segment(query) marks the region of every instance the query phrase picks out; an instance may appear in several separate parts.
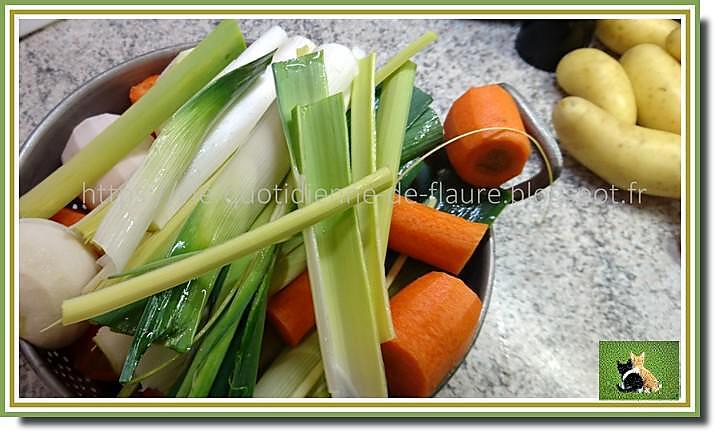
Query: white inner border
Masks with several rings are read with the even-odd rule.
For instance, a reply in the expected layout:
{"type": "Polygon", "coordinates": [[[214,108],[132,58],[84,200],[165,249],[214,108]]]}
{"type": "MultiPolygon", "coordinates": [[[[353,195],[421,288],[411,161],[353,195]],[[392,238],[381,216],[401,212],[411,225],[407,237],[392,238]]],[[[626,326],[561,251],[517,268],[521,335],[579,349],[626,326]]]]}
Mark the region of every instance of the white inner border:
{"type": "MultiPolygon", "coordinates": [[[[419,407],[389,407],[390,404],[406,401],[402,399],[380,399],[385,407],[285,407],[277,408],[255,407],[181,407],[180,412],[225,413],[276,413],[336,413],[340,412],[359,413],[416,413],[519,412],[529,413],[565,412],[693,412],[696,402],[693,382],[697,379],[695,361],[696,320],[694,311],[697,307],[694,289],[695,281],[695,240],[697,233],[695,223],[695,199],[696,176],[695,149],[696,105],[694,95],[698,94],[695,79],[695,27],[686,21],[685,16],[673,13],[662,18],[681,18],[683,26],[690,33],[690,51],[682,54],[683,63],[690,56],[690,119],[690,202],[681,201],[681,214],[686,214],[686,204],[690,211],[690,339],[690,382],[684,380],[684,346],[686,272],[681,271],[681,330],[680,337],[681,401],[686,391],[690,392],[691,408],[651,408],[645,407],[617,408],[609,407],[610,402],[602,402],[603,407],[589,408],[538,407],[534,408],[512,407],[447,407],[452,403],[477,402],[599,402],[597,398],[568,399],[544,398],[507,398],[409,399],[409,403],[425,403],[419,407]]],[[[695,16],[694,6],[681,5],[665,6],[619,5],[576,6],[556,5],[547,6],[461,5],[448,6],[370,5],[337,6],[325,5],[298,6],[294,5],[214,5],[195,6],[149,5],[69,5],[7,5],[5,9],[5,63],[6,69],[5,94],[9,95],[10,84],[14,86],[15,101],[14,112],[19,114],[19,66],[19,39],[9,41],[9,11],[18,9],[29,10],[72,10],[76,9],[119,10],[244,10],[271,10],[300,9],[305,12],[291,14],[289,18],[332,19],[446,19],[461,18],[484,19],[512,19],[529,18],[529,14],[448,14],[430,15],[428,10],[498,10],[506,8],[525,10],[654,10],[689,9],[691,18],[695,16]],[[423,10],[425,14],[355,15],[340,14],[314,15],[310,10],[423,10]],[[14,43],[15,82],[9,83],[9,44],[14,43]]],[[[10,413],[28,413],[51,412],[55,413],[108,412],[124,413],[177,412],[176,408],[106,407],[86,408],[64,407],[9,407],[10,395],[14,396],[17,406],[23,402],[39,402],[68,401],[64,399],[19,398],[19,347],[15,349],[15,370],[9,370],[9,345],[5,346],[5,382],[9,381],[10,372],[15,376],[15,393],[11,395],[6,385],[5,392],[5,410],[10,413]]],[[[180,19],[198,17],[189,13],[158,16],[123,14],[63,14],[15,15],[15,29],[19,31],[19,20],[24,18],[39,19],[180,19]]],[[[18,205],[15,205],[15,214],[9,214],[9,198],[18,199],[18,177],[16,172],[15,185],[12,198],[5,193],[5,268],[9,268],[9,222],[13,221],[18,232],[18,205]]],[[[279,18],[277,14],[256,14],[244,15],[238,13],[197,15],[201,18],[227,18],[250,19],[279,18]]],[[[172,399],[146,399],[147,402],[171,401],[178,406],[185,403],[214,403],[236,399],[196,399],[184,400],[172,399]]],[[[140,399],[111,399],[80,399],[84,403],[90,404],[110,401],[118,404],[135,403],[140,399]]],[[[9,184],[9,157],[13,157],[18,167],[18,154],[9,154],[10,145],[5,145],[5,182],[9,184]]],[[[599,14],[547,15],[538,18],[599,18],[599,14]]],[[[9,142],[9,99],[5,98],[5,142],[9,142]]],[[[16,115],[14,127],[15,133],[14,149],[19,148],[19,115],[16,115]]],[[[608,18],[646,18],[651,16],[632,14],[614,14],[608,18]]],[[[239,401],[247,404],[280,401],[267,399],[243,399],[239,401]]],[[[15,328],[19,328],[18,295],[15,295],[15,328]]],[[[681,262],[685,264],[685,238],[682,234],[681,262]]],[[[346,401],[337,399],[319,399],[320,403],[337,403],[346,401]]],[[[13,274],[15,287],[19,285],[19,274],[16,268],[13,274]]],[[[9,325],[4,325],[5,339],[9,340],[9,325]]],[[[5,304],[9,303],[9,290],[5,289],[5,304]]],[[[289,400],[293,402],[309,404],[309,400],[289,400]]],[[[6,273],[4,282],[8,287],[10,274],[6,273]]],[[[685,178],[685,164],[682,162],[682,178],[685,178]]],[[[683,98],[682,113],[684,117],[686,102],[683,98]]],[[[14,254],[18,256],[16,240],[14,254]]],[[[681,220],[684,234],[685,220],[681,220]]]]}

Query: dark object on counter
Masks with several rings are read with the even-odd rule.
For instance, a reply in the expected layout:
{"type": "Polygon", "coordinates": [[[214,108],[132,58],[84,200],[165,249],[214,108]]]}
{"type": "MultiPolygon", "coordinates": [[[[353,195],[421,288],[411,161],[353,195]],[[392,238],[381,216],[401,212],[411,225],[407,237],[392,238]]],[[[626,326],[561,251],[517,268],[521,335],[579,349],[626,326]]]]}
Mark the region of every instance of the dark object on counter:
{"type": "Polygon", "coordinates": [[[524,21],[516,40],[516,50],[525,61],[536,68],[550,72],[554,72],[557,65],[561,58],[569,52],[576,49],[589,46],[592,40],[595,28],[595,20],[559,20],[532,20],[524,21]]]}

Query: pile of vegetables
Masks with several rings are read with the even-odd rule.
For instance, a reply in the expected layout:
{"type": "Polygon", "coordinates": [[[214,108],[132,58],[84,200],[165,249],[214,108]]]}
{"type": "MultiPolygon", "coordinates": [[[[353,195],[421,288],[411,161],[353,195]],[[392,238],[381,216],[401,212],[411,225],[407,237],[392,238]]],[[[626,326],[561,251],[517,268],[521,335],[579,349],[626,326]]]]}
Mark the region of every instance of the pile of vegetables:
{"type": "Polygon", "coordinates": [[[74,364],[87,375],[121,384],[120,396],[156,391],[164,397],[353,397],[430,396],[469,350],[481,312],[481,300],[458,276],[509,199],[509,192],[499,189],[501,200],[477,205],[428,197],[422,204],[398,195],[396,186],[418,188],[419,176],[454,187],[488,191],[520,173],[531,151],[514,101],[500,86],[472,88],[454,103],[443,128],[427,93],[414,86],[417,66],[409,60],[437,37],[429,32],[376,69],[376,53],[364,55],[338,44],[319,45],[274,27],[247,47],[236,21],[224,21],[193,49],[180,53],[161,75],[148,77],[130,90],[132,105],[123,115],[91,117],[77,126],[63,155],[63,165],[20,199],[20,336],[40,348],[53,349],[81,346],[96,345],[103,355],[93,365],[82,359],[74,364]],[[425,162],[429,155],[447,146],[448,163],[425,162]],[[77,197],[92,211],[86,214],[70,203],[77,197]]]}
{"type": "Polygon", "coordinates": [[[673,198],[680,198],[681,173],[681,106],[680,25],[675,21],[664,19],[624,20],[602,20],[597,23],[596,36],[611,51],[612,55],[595,48],[584,48],[573,51],[561,59],[556,71],[557,82],[569,96],[563,99],[553,110],[553,123],[561,143],[571,155],[606,181],[624,190],[639,190],[645,194],[673,198]]]}

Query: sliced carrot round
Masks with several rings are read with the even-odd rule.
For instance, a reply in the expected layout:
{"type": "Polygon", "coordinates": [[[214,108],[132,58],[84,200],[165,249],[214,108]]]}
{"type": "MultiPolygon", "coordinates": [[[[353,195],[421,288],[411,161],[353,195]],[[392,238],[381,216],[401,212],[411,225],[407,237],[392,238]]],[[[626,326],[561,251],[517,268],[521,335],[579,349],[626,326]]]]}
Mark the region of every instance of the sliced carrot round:
{"type": "MultiPolygon", "coordinates": [[[[504,130],[478,133],[460,139],[446,148],[449,160],[456,172],[462,180],[476,187],[497,187],[520,173],[528,160],[531,150],[528,138],[516,132],[504,130]]],[[[508,92],[498,85],[494,84],[470,89],[453,103],[444,123],[445,139],[451,139],[468,132],[479,129],[493,127],[506,127],[524,131],[524,126],[515,102],[508,92]]]]}
{"type": "Polygon", "coordinates": [[[431,272],[419,278],[400,291],[390,302],[393,322],[396,334],[394,339],[382,344],[382,351],[389,391],[392,396],[417,397],[427,397],[432,395],[438,386],[448,374],[460,361],[468,350],[479,320],[482,305],[478,296],[459,279],[448,274],[440,272],[431,272]]]}

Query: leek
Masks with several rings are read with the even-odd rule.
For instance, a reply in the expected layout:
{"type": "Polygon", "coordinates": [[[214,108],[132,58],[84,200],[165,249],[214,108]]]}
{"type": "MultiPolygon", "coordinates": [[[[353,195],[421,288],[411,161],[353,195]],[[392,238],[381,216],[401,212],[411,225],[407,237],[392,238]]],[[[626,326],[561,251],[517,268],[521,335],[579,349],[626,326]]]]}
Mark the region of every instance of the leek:
{"type": "Polygon", "coordinates": [[[276,258],[276,262],[273,271],[273,275],[271,279],[271,285],[269,289],[269,295],[273,295],[285,287],[305,271],[307,258],[305,248],[303,245],[302,235],[299,235],[293,240],[288,241],[281,246],[276,258]]]}
{"type": "Polygon", "coordinates": [[[319,345],[318,334],[314,331],[297,346],[293,348],[286,348],[273,362],[256,384],[254,396],[261,398],[298,398],[307,396],[310,390],[323,375],[322,365],[319,345]]]}
{"type": "Polygon", "coordinates": [[[429,108],[429,105],[433,102],[433,98],[427,93],[415,86],[413,89],[412,93],[407,124],[407,130],[412,128],[417,119],[423,115],[429,108]]]}
{"type": "Polygon", "coordinates": [[[338,214],[352,207],[364,199],[365,193],[380,193],[394,186],[393,174],[387,169],[379,169],[375,173],[353,183],[313,203],[298,209],[279,219],[220,244],[208,248],[187,258],[96,291],[63,301],[62,308],[62,323],[66,325],[87,320],[135,302],[178,285],[248,255],[269,245],[283,240],[333,215],[338,214]]]}
{"type": "Polygon", "coordinates": [[[240,55],[215,76],[212,82],[240,67],[242,67],[254,61],[270,52],[274,51],[281,47],[288,39],[287,33],[279,26],[273,26],[264,33],[249,45],[246,48],[240,55]]]}
{"type": "MultiPolygon", "coordinates": [[[[418,88],[414,86],[408,118],[408,126],[405,133],[401,159],[404,164],[400,171],[410,165],[405,159],[405,155],[419,156],[432,148],[443,140],[443,129],[439,120],[434,111],[428,106],[433,100],[431,96],[418,88]]],[[[306,255],[301,234],[293,239],[294,243],[287,248],[282,247],[277,257],[271,281],[270,296],[286,286],[306,269],[306,255]]],[[[412,169],[400,182],[400,190],[404,190],[414,179],[419,172],[419,169],[412,169]]],[[[359,164],[358,155],[353,154],[357,148],[361,148],[353,143],[351,147],[352,151],[352,163],[353,169],[361,169],[355,164],[359,164]]],[[[361,103],[353,98],[352,103],[353,109],[361,103]]],[[[379,105],[379,97],[375,98],[375,106],[379,105]]],[[[359,84],[359,75],[354,84],[359,84]]]]}
{"type": "MultiPolygon", "coordinates": [[[[409,61],[402,66],[383,83],[380,98],[380,104],[377,114],[377,166],[381,168],[387,167],[394,174],[395,183],[401,157],[401,153],[409,111],[416,69],[416,65],[409,61]]],[[[391,189],[377,196],[377,208],[379,220],[379,236],[381,243],[379,244],[382,261],[386,258],[387,246],[393,201],[392,198],[395,190],[391,189]]]]}
{"type": "MultiPolygon", "coordinates": [[[[369,284],[356,212],[351,209],[325,220],[304,233],[317,324],[328,386],[333,395],[339,397],[387,397],[387,391],[378,333],[370,296],[369,284]]],[[[296,107],[294,114],[296,134],[301,153],[304,198],[306,203],[314,202],[320,194],[351,183],[347,129],[343,107],[343,95],[337,94],[314,103],[296,107]]]]}
{"type": "MultiPolygon", "coordinates": [[[[190,162],[207,130],[230,101],[242,95],[255,80],[273,56],[269,54],[224,76],[199,93],[175,113],[154,142],[145,161],[119,192],[93,238],[93,242],[104,251],[105,255],[100,259],[100,263],[111,272],[122,271],[147,229],[156,210],[190,162]]],[[[178,67],[189,59],[185,59],[178,67]]]]}
{"type": "MultiPolygon", "coordinates": [[[[249,140],[253,129],[275,99],[275,89],[271,71],[267,68],[251,86],[242,97],[229,106],[205,137],[195,157],[165,203],[159,208],[152,224],[152,229],[161,229],[178,209],[213,172],[232,154],[249,140]]],[[[297,49],[311,42],[301,37],[295,37],[286,41],[274,33],[276,31],[267,33],[250,46],[237,60],[226,69],[242,64],[247,60],[242,57],[251,58],[268,53],[279,47],[272,60],[279,61],[295,58],[297,49]]]]}
{"type": "Polygon", "coordinates": [[[444,131],[440,120],[434,109],[428,108],[406,129],[402,146],[401,161],[402,164],[422,155],[435,147],[443,141],[443,137],[444,131]]]}
{"type": "Polygon", "coordinates": [[[85,244],[90,243],[96,231],[111,205],[112,197],[104,200],[88,214],[70,227],[70,229],[76,233],[85,244]]]}
{"type": "Polygon", "coordinates": [[[269,266],[263,273],[263,279],[260,286],[256,292],[248,315],[240,337],[234,337],[233,343],[238,354],[225,359],[235,358],[227,363],[228,368],[233,361],[233,371],[229,379],[229,388],[228,395],[232,397],[252,397],[257,379],[261,347],[266,316],[268,290],[275,257],[274,253],[275,245],[271,245],[264,253],[268,255],[269,266]]]}
{"type": "Polygon", "coordinates": [[[208,395],[218,373],[221,364],[224,360],[234,334],[249,303],[262,283],[273,257],[272,247],[268,247],[268,249],[259,251],[252,261],[239,284],[238,290],[227,309],[220,316],[214,325],[208,331],[198,346],[194,357],[189,368],[180,385],[176,395],[180,397],[204,397],[208,395]]]}
{"type": "Polygon", "coordinates": [[[81,193],[84,186],[95,183],[118,162],[123,159],[156,128],[159,126],[221,70],[246,47],[237,22],[232,20],[221,23],[182,61],[165,74],[159,82],[138,102],[132,106],[67,163],[60,167],[30,191],[21,197],[19,209],[20,217],[31,217],[48,218],[81,193]]]}
{"type": "MultiPolygon", "coordinates": [[[[359,66],[359,72],[352,87],[351,124],[351,153],[352,175],[356,178],[361,178],[376,171],[377,167],[377,151],[374,110],[375,67],[376,55],[373,53],[358,62],[359,66]]],[[[381,245],[377,205],[373,202],[365,202],[356,207],[359,224],[372,303],[372,309],[375,314],[380,341],[385,342],[395,337],[394,329],[392,324],[389,300],[385,286],[384,265],[380,250],[381,245]]]]}
{"type": "MultiPolygon", "coordinates": [[[[200,204],[196,207],[184,226],[171,251],[171,257],[199,250],[225,241],[247,231],[268,202],[261,202],[261,191],[271,191],[286,174],[289,168],[288,154],[281,132],[277,108],[273,107],[265,115],[246,144],[241,148],[217,178],[200,204]]],[[[158,340],[179,351],[186,351],[190,348],[207,300],[218,278],[219,270],[214,270],[195,279],[150,299],[140,320],[121,380],[126,381],[130,379],[138,359],[150,344],[158,340]]]]}
{"type": "MultiPolygon", "coordinates": [[[[355,211],[348,210],[303,232],[306,247],[317,326],[320,336],[320,345],[330,391],[337,396],[386,396],[386,385],[375,319],[373,314],[360,234],[355,211]],[[350,340],[350,345],[345,345],[344,340],[350,340]]],[[[351,174],[343,95],[339,93],[327,98],[328,87],[322,51],[291,61],[273,64],[278,98],[286,137],[290,149],[293,174],[299,181],[304,203],[311,204],[319,194],[350,184],[351,174]]]]}

